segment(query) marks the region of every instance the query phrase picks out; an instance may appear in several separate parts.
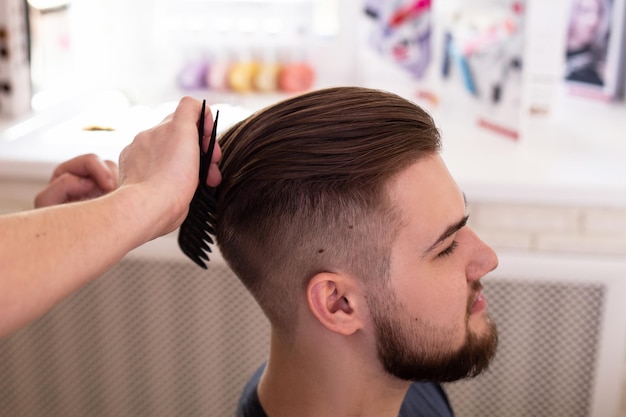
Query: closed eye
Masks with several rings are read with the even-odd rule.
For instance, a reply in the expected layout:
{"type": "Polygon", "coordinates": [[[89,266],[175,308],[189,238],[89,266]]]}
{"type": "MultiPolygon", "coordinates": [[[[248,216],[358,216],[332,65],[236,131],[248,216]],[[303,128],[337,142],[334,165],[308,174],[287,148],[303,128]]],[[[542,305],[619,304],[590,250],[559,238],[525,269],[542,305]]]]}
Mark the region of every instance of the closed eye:
{"type": "Polygon", "coordinates": [[[454,252],[458,245],[458,242],[455,240],[445,249],[437,255],[437,257],[442,258],[450,255],[454,252]]]}

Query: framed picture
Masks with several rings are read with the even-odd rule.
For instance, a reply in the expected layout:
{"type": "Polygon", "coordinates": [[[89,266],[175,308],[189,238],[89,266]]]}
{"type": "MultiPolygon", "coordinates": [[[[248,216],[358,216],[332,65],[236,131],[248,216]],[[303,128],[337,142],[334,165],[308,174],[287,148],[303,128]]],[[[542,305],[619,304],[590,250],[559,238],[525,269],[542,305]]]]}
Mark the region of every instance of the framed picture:
{"type": "Polygon", "coordinates": [[[565,72],[564,77],[571,93],[579,95],[584,95],[599,99],[612,100],[621,95],[624,81],[624,63],[626,46],[625,41],[625,22],[626,17],[625,0],[570,0],[569,16],[565,44],[565,72]]]}

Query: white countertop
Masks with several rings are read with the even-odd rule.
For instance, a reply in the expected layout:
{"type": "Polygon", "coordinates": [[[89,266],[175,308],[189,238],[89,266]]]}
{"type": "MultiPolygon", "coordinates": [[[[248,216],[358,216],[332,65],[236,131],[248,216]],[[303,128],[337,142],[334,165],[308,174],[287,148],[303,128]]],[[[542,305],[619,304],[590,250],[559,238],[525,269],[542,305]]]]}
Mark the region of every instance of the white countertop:
{"type": "MultiPolygon", "coordinates": [[[[16,121],[0,120],[0,179],[22,179],[47,181],[53,169],[60,163],[76,156],[87,153],[94,153],[105,159],[117,160],[122,149],[131,142],[137,133],[154,126],[175,110],[177,102],[173,101],[151,106],[130,105],[122,94],[111,92],[106,92],[93,97],[76,99],[65,103],[56,110],[47,110],[16,121]],[[88,129],[95,126],[114,129],[96,131],[88,129]]],[[[213,111],[220,110],[220,122],[218,126],[218,133],[233,123],[247,116],[251,112],[243,108],[228,104],[212,104],[207,100],[213,111]]]]}
{"type": "MultiPolygon", "coordinates": [[[[548,122],[543,119],[524,123],[521,140],[515,141],[470,124],[435,117],[441,129],[444,146],[443,156],[450,170],[470,201],[512,202],[519,203],[611,207],[626,207],[626,135],[622,134],[614,120],[623,120],[626,128],[626,106],[621,105],[591,109],[586,103],[576,108],[570,106],[568,115],[557,115],[548,122]]],[[[0,180],[22,179],[47,181],[54,167],[67,159],[85,153],[95,153],[103,158],[117,160],[120,152],[139,131],[153,126],[174,109],[176,103],[166,103],[151,107],[129,105],[114,96],[108,100],[79,101],[61,106],[60,110],[43,112],[19,121],[0,121],[0,180]],[[116,128],[112,131],[85,131],[85,127],[95,126],[116,128]]],[[[246,115],[248,110],[230,105],[215,105],[220,111],[220,130],[246,115]]]]}

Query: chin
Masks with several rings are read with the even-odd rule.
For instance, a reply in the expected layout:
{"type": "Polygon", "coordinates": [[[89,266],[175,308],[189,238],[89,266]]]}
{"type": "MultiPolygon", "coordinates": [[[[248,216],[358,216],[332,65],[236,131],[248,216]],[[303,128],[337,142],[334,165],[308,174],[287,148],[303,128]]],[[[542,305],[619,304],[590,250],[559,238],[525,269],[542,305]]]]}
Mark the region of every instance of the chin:
{"type": "Polygon", "coordinates": [[[468,331],[475,334],[477,336],[483,336],[491,331],[493,324],[491,319],[485,312],[481,312],[481,313],[470,316],[467,326],[468,331]]]}

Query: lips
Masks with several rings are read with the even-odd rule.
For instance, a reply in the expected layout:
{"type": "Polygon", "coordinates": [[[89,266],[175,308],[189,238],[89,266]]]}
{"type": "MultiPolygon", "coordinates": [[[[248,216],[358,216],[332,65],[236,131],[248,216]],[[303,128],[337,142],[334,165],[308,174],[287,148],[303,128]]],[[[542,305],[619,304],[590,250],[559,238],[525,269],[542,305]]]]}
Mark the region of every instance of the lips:
{"type": "Polygon", "coordinates": [[[474,314],[479,313],[485,310],[487,306],[487,303],[483,293],[480,289],[476,294],[476,295],[472,304],[471,305],[470,310],[470,314],[474,314]]]}

